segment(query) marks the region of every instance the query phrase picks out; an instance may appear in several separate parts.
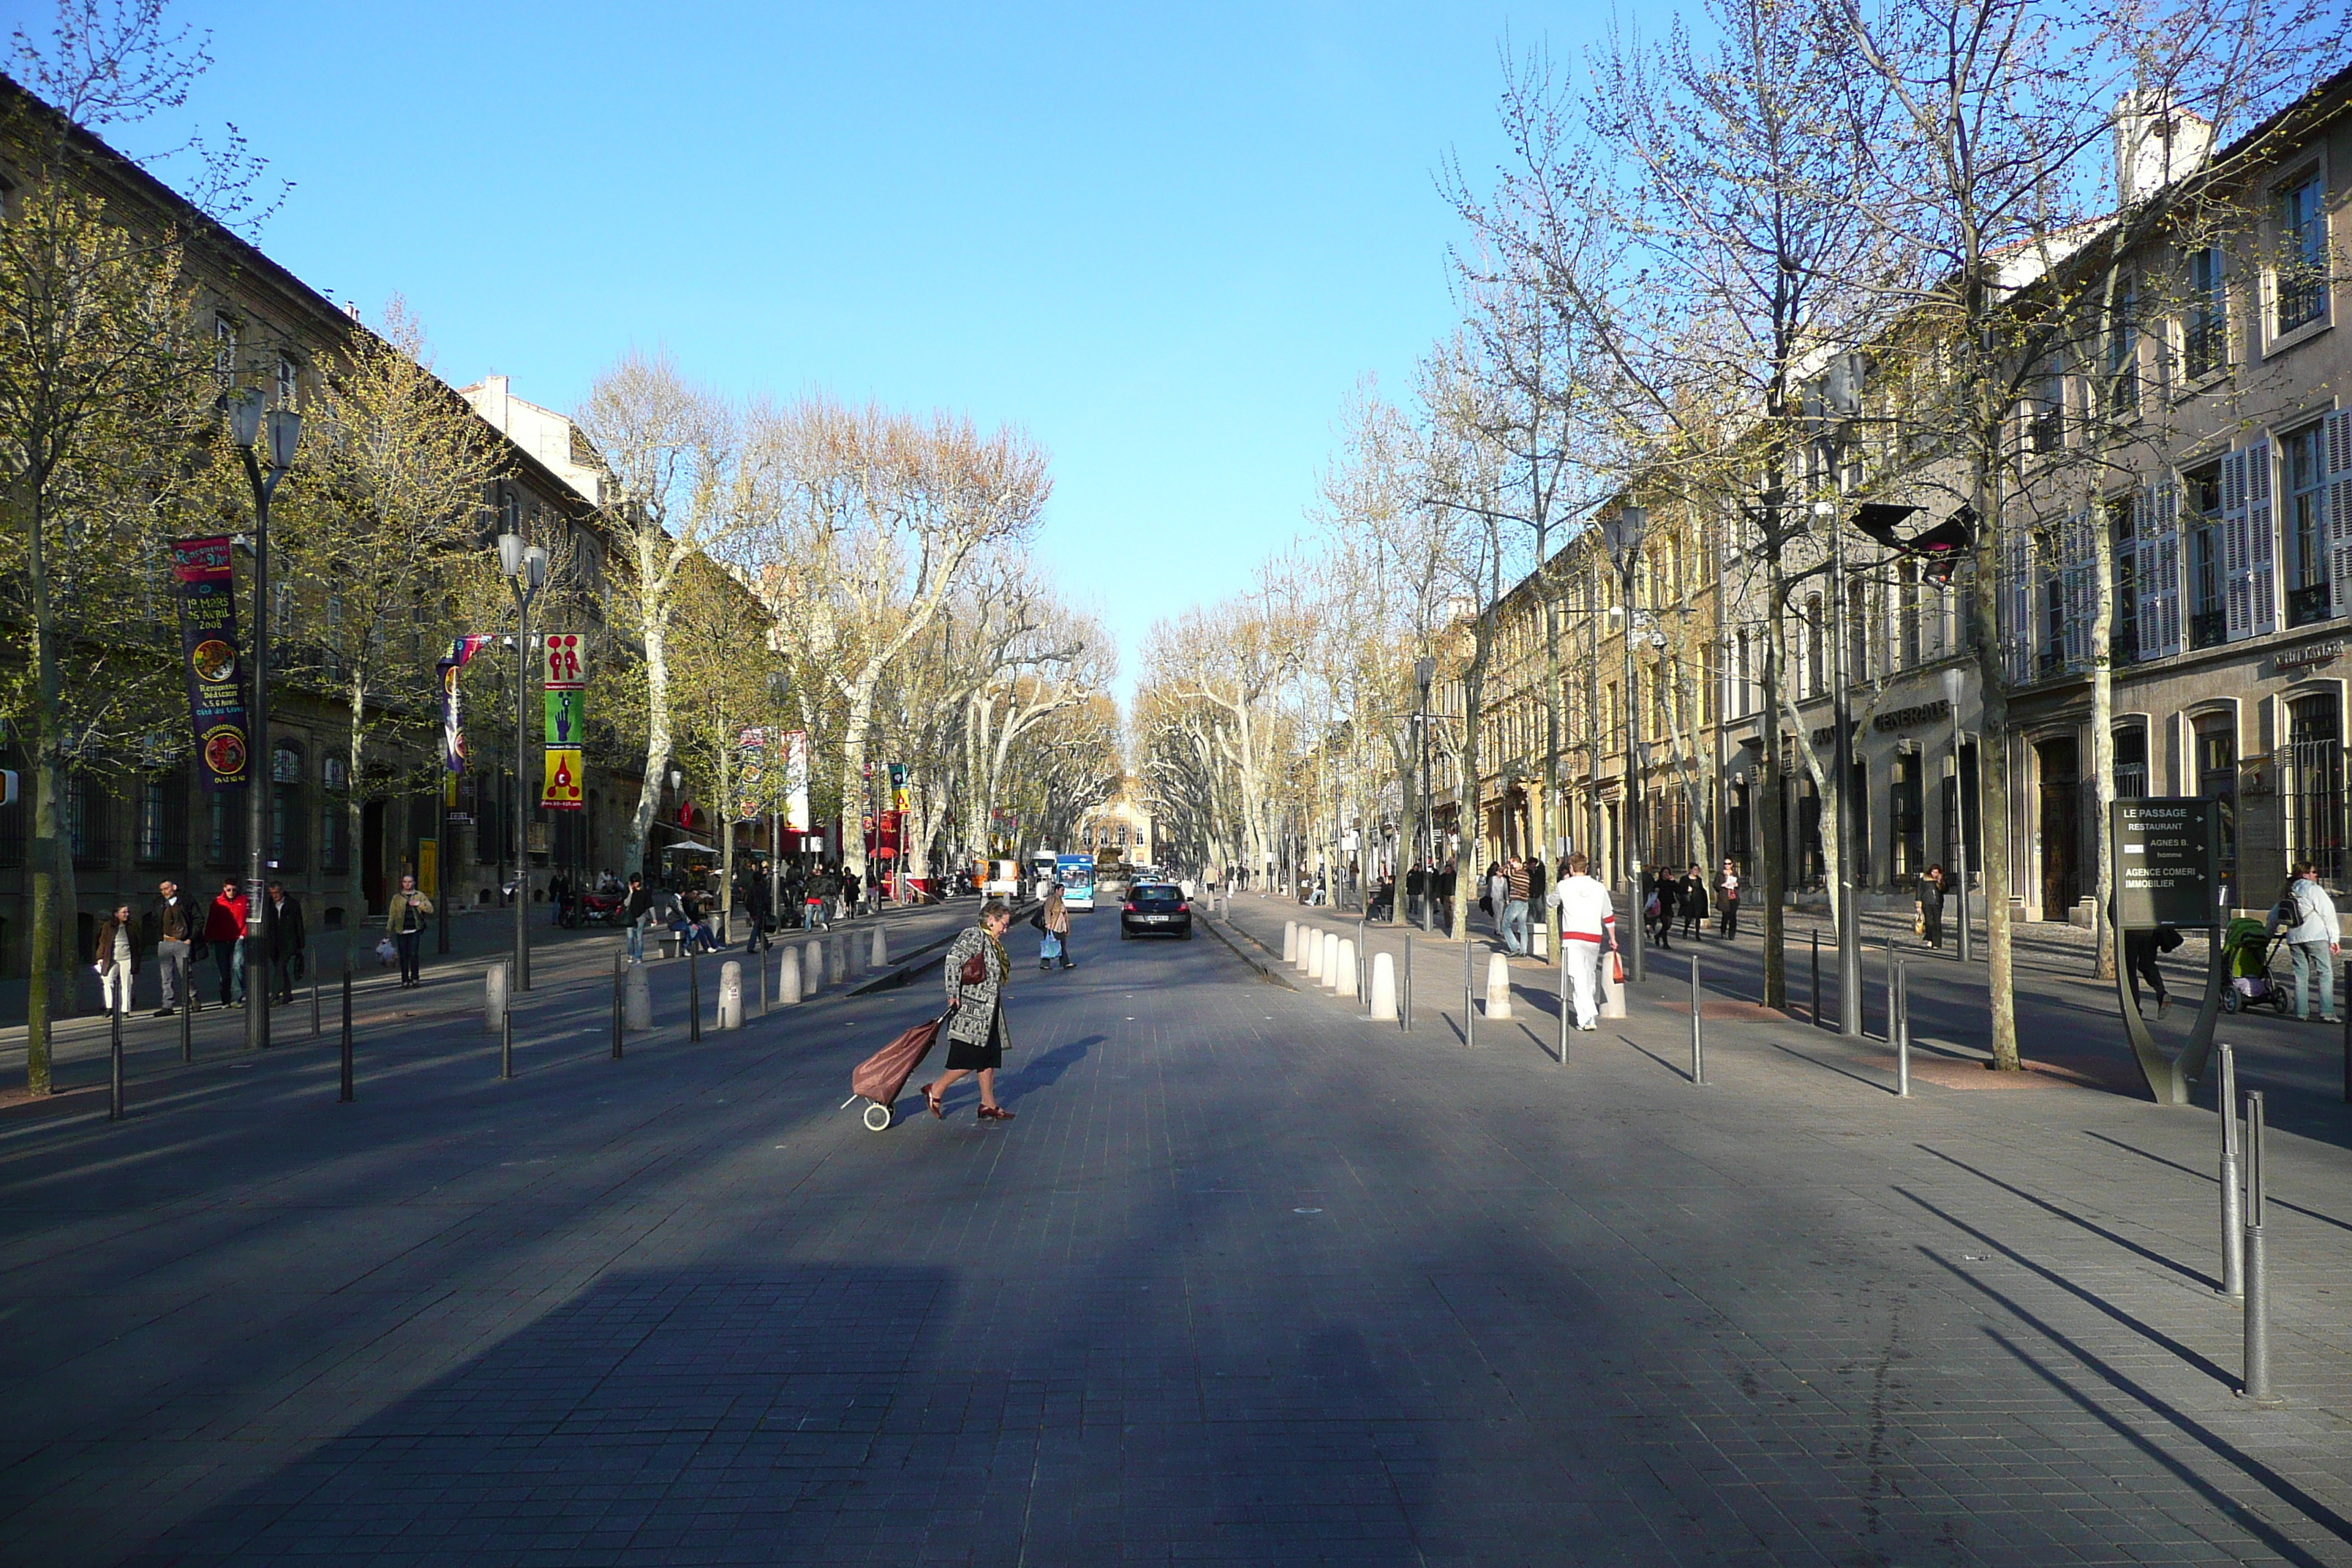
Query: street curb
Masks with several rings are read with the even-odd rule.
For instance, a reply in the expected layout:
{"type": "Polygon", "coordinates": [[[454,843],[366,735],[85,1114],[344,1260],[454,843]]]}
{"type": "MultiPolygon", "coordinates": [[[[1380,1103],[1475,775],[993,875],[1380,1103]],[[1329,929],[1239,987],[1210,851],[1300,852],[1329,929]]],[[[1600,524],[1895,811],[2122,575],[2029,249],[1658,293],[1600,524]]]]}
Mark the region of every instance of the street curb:
{"type": "MultiPolygon", "coordinates": [[[[1240,949],[1215,921],[1198,921],[1221,942],[1239,959],[1256,972],[1265,983],[1296,992],[1297,988],[1286,978],[1240,949]]],[[[1244,930],[1241,933],[1262,950],[1271,954],[1272,951],[1244,930]]]]}

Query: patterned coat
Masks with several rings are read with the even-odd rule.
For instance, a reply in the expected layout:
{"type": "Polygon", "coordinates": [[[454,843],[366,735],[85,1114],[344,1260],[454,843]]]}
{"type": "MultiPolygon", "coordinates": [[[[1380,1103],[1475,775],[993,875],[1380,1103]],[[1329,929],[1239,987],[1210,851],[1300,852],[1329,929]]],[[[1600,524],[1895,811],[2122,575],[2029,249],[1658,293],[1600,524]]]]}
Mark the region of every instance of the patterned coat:
{"type": "Polygon", "coordinates": [[[981,1045],[988,1038],[1009,973],[1009,961],[1001,944],[977,925],[961,931],[949,947],[943,961],[943,980],[947,1001],[961,1005],[948,1022],[946,1033],[950,1040],[981,1045]],[[965,986],[959,978],[966,961],[975,953],[984,955],[988,975],[980,984],[965,986]]]}

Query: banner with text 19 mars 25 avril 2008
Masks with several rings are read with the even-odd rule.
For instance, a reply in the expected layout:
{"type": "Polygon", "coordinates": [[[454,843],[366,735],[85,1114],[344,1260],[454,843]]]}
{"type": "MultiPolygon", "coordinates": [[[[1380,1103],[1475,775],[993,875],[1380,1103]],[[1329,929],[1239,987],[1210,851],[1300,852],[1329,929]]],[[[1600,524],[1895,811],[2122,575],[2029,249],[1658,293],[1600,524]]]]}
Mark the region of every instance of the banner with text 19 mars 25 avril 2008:
{"type": "Polygon", "coordinates": [[[211,792],[245,787],[249,777],[249,752],[234,593],[231,539],[224,535],[174,541],[173,546],[184,669],[201,785],[211,792]]]}

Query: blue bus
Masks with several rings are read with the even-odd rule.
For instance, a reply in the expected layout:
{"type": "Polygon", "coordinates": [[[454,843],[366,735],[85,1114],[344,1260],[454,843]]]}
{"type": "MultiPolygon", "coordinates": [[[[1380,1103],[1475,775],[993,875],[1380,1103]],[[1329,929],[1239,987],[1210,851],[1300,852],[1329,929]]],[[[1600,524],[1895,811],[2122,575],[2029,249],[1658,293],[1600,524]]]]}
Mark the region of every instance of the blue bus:
{"type": "Polygon", "coordinates": [[[1056,877],[1064,891],[1066,909],[1079,911],[1091,911],[1094,907],[1096,865],[1091,854],[1064,855],[1056,857],[1056,877]]]}

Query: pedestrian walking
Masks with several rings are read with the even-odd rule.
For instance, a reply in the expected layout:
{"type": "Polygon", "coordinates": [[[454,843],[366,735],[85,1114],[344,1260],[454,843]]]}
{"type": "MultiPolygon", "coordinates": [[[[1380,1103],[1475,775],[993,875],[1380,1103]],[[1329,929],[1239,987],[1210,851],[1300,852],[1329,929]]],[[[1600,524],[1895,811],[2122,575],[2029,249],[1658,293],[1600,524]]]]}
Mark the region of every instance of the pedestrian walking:
{"type": "Polygon", "coordinates": [[[228,1007],[243,1001],[245,984],[243,967],[246,922],[249,902],[233,879],[226,880],[207,910],[204,935],[214,958],[219,986],[221,1005],[228,1007]]]}
{"type": "Polygon", "coordinates": [[[402,988],[414,988],[421,984],[421,950],[425,921],[435,912],[431,900],[418,889],[414,875],[403,874],[398,890],[392,897],[387,913],[385,930],[396,944],[402,988]]]}
{"type": "Polygon", "coordinates": [[[293,1001],[293,984],[307,962],[307,932],[300,903],[287,893],[281,882],[274,879],[268,882],[263,913],[263,934],[266,952],[274,975],[276,1002],[288,1005],[293,1001]]]}
{"type": "Polygon", "coordinates": [[[1551,892],[1550,902],[1559,911],[1562,961],[1567,969],[1577,1028],[1586,1031],[1597,1029],[1599,966],[1604,953],[1617,951],[1613,905],[1606,887],[1588,874],[1589,860],[1583,853],[1570,853],[1564,866],[1567,874],[1551,892]]]}
{"type": "Polygon", "coordinates": [[[2159,967],[2159,954],[2176,950],[2184,943],[2179,930],[2168,924],[2150,929],[2126,930],[2122,936],[2128,979],[2135,1005],[2138,1004],[2141,982],[2145,979],[2157,999],[2158,1017],[2162,1019],[2169,1010],[2169,998],[2159,967]]]}
{"type": "Polygon", "coordinates": [[[1727,939],[1737,938],[1740,891],[1740,879],[1732,860],[1727,858],[1724,861],[1717,883],[1720,911],[1720,934],[1727,939]]]}
{"type": "Polygon", "coordinates": [[[103,1008],[127,1016],[131,1008],[131,993],[137,961],[131,909],[122,904],[99,924],[93,957],[94,966],[100,980],[103,1008]]]}
{"type": "Polygon", "coordinates": [[[1708,896],[1701,867],[1694,861],[1677,885],[1676,892],[1684,935],[1695,942],[1702,939],[1704,922],[1708,910],[1708,896]]]}
{"type": "Polygon", "coordinates": [[[1438,870],[1434,879],[1435,898],[1438,907],[1438,924],[1440,930],[1449,931],[1454,922],[1454,904],[1457,894],[1457,863],[1448,859],[1438,870]]]}
{"type": "Polygon", "coordinates": [[[1429,879],[1423,864],[1416,860],[1406,876],[1407,920],[1413,923],[1424,923],[1423,901],[1426,895],[1429,879]]]}
{"type": "Polygon", "coordinates": [[[654,899],[641,874],[634,873],[629,877],[623,915],[626,927],[626,953],[629,961],[642,963],[644,959],[644,940],[646,931],[653,918],[654,899]]]}
{"type": "Polygon", "coordinates": [[[1945,872],[1938,863],[1931,865],[1917,883],[1917,905],[1919,920],[1919,933],[1929,946],[1940,950],[1943,944],[1942,917],[1945,896],[1945,872]]]}
{"type": "Polygon", "coordinates": [[[1671,951],[1671,934],[1675,917],[1675,886],[1662,873],[1644,871],[1641,876],[1648,889],[1643,910],[1645,929],[1650,932],[1654,945],[1661,951],[1671,951]]]}
{"type": "Polygon", "coordinates": [[[1549,880],[1542,857],[1538,854],[1528,858],[1527,867],[1528,900],[1530,922],[1538,918],[1535,912],[1545,909],[1549,880]]]}
{"type": "Polygon", "coordinates": [[[1033,918],[1033,922],[1041,932],[1040,971],[1051,970],[1057,963],[1063,970],[1075,967],[1069,953],[1070,920],[1063,887],[1057,885],[1050,889],[1043,907],[1033,918]]]}
{"type": "Polygon", "coordinates": [[[755,862],[739,882],[738,901],[744,907],[751,928],[745,952],[764,951],[769,944],[768,936],[772,911],[768,878],[755,862]]]}
{"type": "Polygon", "coordinates": [[[978,924],[959,934],[944,956],[942,973],[950,1012],[946,1025],[950,1047],[941,1077],[921,1089],[933,1117],[943,1119],[943,1099],[954,1081],[968,1073],[977,1074],[982,1101],[978,1114],[982,1120],[1010,1121],[1015,1115],[996,1103],[994,1076],[1002,1063],[1006,1037],[1002,1004],[1003,991],[1009,980],[1010,963],[1003,939],[1011,919],[1011,909],[1002,900],[992,899],[984,903],[978,924]]]}
{"type": "Polygon", "coordinates": [[[839,876],[839,888],[842,913],[845,920],[853,919],[861,909],[861,879],[855,868],[845,868],[839,876]]]}
{"type": "Polygon", "coordinates": [[[1524,955],[1528,949],[1528,907],[1530,886],[1526,862],[1513,855],[1506,861],[1502,874],[1501,918],[1498,930],[1505,952],[1513,956],[1524,955]]]}
{"type": "Polygon", "coordinates": [[[2314,863],[2301,862],[2273,913],[2273,931],[2283,931],[2289,947],[2294,973],[2297,1019],[2309,1020],[2311,980],[2315,970],[2323,1023],[2339,1023],[2334,993],[2334,955],[2340,952],[2341,930],[2333,898],[2319,883],[2314,863]]]}
{"type": "Polygon", "coordinates": [[[186,989],[185,1004],[193,1012],[199,1006],[188,967],[193,955],[193,939],[200,931],[196,913],[175,882],[166,879],[159,884],[159,900],[152,915],[157,937],[156,949],[161,985],[161,1005],[154,1016],[172,1016],[181,1001],[179,991],[186,989]]]}

